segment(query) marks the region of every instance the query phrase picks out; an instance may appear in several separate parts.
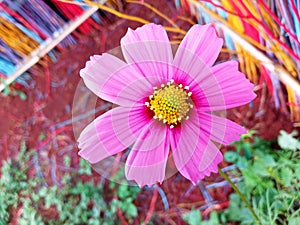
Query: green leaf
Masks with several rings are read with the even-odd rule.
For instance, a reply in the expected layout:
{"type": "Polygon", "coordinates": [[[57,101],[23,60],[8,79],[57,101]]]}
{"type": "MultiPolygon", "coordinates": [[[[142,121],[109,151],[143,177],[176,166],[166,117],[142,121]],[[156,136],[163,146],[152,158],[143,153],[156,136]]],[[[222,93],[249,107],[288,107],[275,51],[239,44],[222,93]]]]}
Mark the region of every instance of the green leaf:
{"type": "Polygon", "coordinates": [[[92,171],[91,166],[88,162],[89,161],[87,161],[82,158],[80,158],[80,163],[79,161],[80,167],[78,171],[79,174],[85,174],[90,176],[92,175],[92,171]]]}
{"type": "Polygon", "coordinates": [[[276,166],[276,163],[273,157],[274,156],[269,155],[265,155],[261,158],[265,165],[269,167],[273,167],[276,166]]]}
{"type": "Polygon", "coordinates": [[[248,162],[245,157],[238,157],[236,164],[237,167],[242,170],[246,168],[247,168],[248,164],[248,162]]]}
{"type": "Polygon", "coordinates": [[[21,92],[18,93],[21,100],[25,101],[27,99],[27,95],[23,92],[19,91],[21,92]]]}
{"type": "Polygon", "coordinates": [[[281,167],[280,174],[280,179],[283,184],[287,187],[291,186],[291,183],[293,180],[294,179],[293,172],[289,167],[283,167],[282,169],[281,167]]]}
{"type": "Polygon", "coordinates": [[[117,194],[120,199],[124,199],[128,197],[130,194],[129,189],[128,191],[128,186],[126,185],[120,185],[117,190],[117,194]]]}
{"type": "Polygon", "coordinates": [[[45,197],[47,193],[48,189],[47,191],[47,188],[44,186],[40,188],[39,192],[39,196],[41,197],[45,197]]]}
{"type": "Polygon", "coordinates": [[[65,155],[64,158],[64,165],[68,167],[70,167],[71,163],[71,158],[69,156],[65,155]]]}
{"type": "Polygon", "coordinates": [[[138,211],[136,206],[132,203],[128,204],[126,208],[125,213],[128,218],[136,217],[138,215],[138,211]]]}
{"type": "Polygon", "coordinates": [[[291,225],[299,225],[300,223],[300,216],[297,216],[299,217],[288,218],[288,224],[291,225]]]}
{"type": "Polygon", "coordinates": [[[257,175],[251,171],[249,170],[244,170],[243,173],[245,180],[245,184],[247,185],[247,189],[251,191],[254,187],[256,187],[259,182],[261,181],[257,175]]]}
{"type": "Polygon", "coordinates": [[[201,225],[201,215],[199,210],[193,209],[188,213],[186,213],[182,215],[183,219],[190,225],[201,225]]]}
{"type": "Polygon", "coordinates": [[[203,221],[202,220],[201,225],[220,225],[220,223],[217,212],[216,211],[212,211],[209,216],[209,220],[207,221],[203,221]]]}
{"type": "Polygon", "coordinates": [[[224,157],[225,161],[230,162],[236,162],[237,158],[238,160],[239,154],[237,152],[231,151],[227,151],[229,152],[225,152],[224,157]]]}
{"type": "Polygon", "coordinates": [[[283,149],[296,151],[297,149],[300,150],[300,141],[294,137],[294,136],[298,135],[297,131],[293,131],[292,133],[288,134],[286,131],[282,130],[280,132],[280,136],[278,138],[278,142],[279,146],[283,149]]]}
{"type": "Polygon", "coordinates": [[[254,174],[262,176],[262,177],[270,175],[269,174],[269,173],[266,167],[264,166],[259,162],[255,161],[253,164],[251,170],[252,168],[253,174],[254,174]]]}
{"type": "Polygon", "coordinates": [[[251,146],[252,145],[248,142],[244,142],[246,143],[243,143],[244,156],[249,160],[250,159],[253,157],[251,146]]]}

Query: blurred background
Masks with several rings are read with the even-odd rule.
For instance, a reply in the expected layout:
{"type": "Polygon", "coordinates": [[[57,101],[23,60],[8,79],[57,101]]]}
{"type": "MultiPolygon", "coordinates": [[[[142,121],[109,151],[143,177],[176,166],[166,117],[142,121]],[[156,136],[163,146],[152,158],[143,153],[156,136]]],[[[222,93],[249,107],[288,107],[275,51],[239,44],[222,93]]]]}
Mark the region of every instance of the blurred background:
{"type": "MultiPolygon", "coordinates": [[[[236,0],[181,0],[140,1],[130,0],[93,1],[25,0],[0,0],[0,7],[0,163],[1,170],[0,187],[0,224],[194,224],[257,224],[255,219],[224,178],[216,173],[200,181],[194,186],[178,173],[162,184],[142,188],[116,183],[106,179],[94,171],[88,163],[78,157],[78,149],[72,126],[74,121],[85,126],[87,122],[111,108],[111,104],[97,98],[95,110],[87,111],[87,105],[95,99],[84,86],[77,90],[80,81],[79,72],[91,55],[106,52],[120,45],[120,40],[130,26],[134,29],[146,23],[156,23],[165,26],[172,44],[179,44],[187,31],[193,24],[213,23],[218,35],[224,39],[224,45],[216,63],[231,59],[239,61],[240,69],[255,86],[256,99],[247,105],[227,111],[227,117],[248,129],[249,133],[230,146],[220,146],[225,158],[220,166],[247,198],[263,224],[300,224],[300,143],[299,138],[300,116],[300,25],[300,0],[236,0]],[[80,104],[73,104],[75,92],[80,94],[80,104]]],[[[125,172],[116,170],[109,175],[117,179],[125,172]]]]}

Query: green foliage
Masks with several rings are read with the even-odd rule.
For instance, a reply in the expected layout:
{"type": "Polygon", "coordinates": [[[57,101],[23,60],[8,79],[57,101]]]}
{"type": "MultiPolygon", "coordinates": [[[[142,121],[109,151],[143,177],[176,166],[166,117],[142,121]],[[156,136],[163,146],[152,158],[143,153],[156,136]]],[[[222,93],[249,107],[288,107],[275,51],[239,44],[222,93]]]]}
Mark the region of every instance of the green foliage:
{"type": "Polygon", "coordinates": [[[293,151],[300,150],[300,141],[294,137],[298,135],[299,134],[295,131],[289,134],[283,130],[280,131],[280,136],[278,138],[278,143],[282,149],[293,150],[293,151]]]}
{"type": "MultiPolygon", "coordinates": [[[[29,160],[33,153],[28,152],[24,143],[23,143],[20,151],[18,160],[15,162],[9,160],[3,164],[0,182],[0,225],[9,224],[12,218],[12,213],[19,209],[20,214],[18,220],[18,224],[23,225],[31,224],[32,225],[41,225],[45,224],[54,225],[73,225],[80,224],[103,225],[109,225],[120,224],[117,215],[117,209],[119,208],[123,211],[125,216],[130,220],[138,214],[137,208],[133,203],[137,195],[140,191],[139,187],[134,187],[123,185],[116,185],[116,192],[119,199],[105,200],[105,193],[103,183],[93,181],[91,166],[81,158],[80,167],[77,172],[67,173],[62,179],[62,186],[44,186],[42,180],[34,177],[32,178],[27,176],[29,160]],[[83,182],[80,176],[89,177],[90,182],[83,182]],[[53,212],[51,215],[41,213],[41,210],[53,212]]],[[[64,157],[65,166],[69,167],[71,162],[69,157],[64,157]]]]}
{"type": "Polygon", "coordinates": [[[220,221],[217,212],[213,211],[210,215],[210,216],[209,220],[202,220],[202,217],[200,211],[195,209],[193,209],[188,213],[186,213],[182,215],[183,219],[190,225],[220,225],[220,221]]]}
{"type": "Polygon", "coordinates": [[[20,151],[17,162],[13,163],[11,159],[4,163],[2,167],[2,175],[0,181],[0,224],[7,224],[10,217],[9,212],[10,208],[16,208],[19,204],[20,199],[18,193],[23,190],[28,188],[29,184],[27,181],[27,176],[25,172],[28,168],[27,165],[23,164],[24,161],[28,161],[28,154],[25,154],[26,150],[26,147],[24,143],[21,143],[20,151]]]}
{"type": "Polygon", "coordinates": [[[192,209],[189,213],[186,213],[182,215],[183,219],[190,225],[200,225],[201,223],[201,214],[199,210],[192,209]]]}
{"type": "Polygon", "coordinates": [[[114,204],[121,209],[124,213],[129,222],[132,222],[132,218],[138,216],[138,211],[136,205],[133,203],[141,189],[137,186],[129,186],[127,185],[127,181],[124,180],[124,168],[122,169],[118,170],[111,179],[111,182],[109,183],[109,187],[112,191],[116,190],[117,199],[114,199],[114,204]]]}
{"type": "MultiPolygon", "coordinates": [[[[278,143],[282,149],[273,149],[274,142],[266,141],[255,137],[253,143],[242,140],[235,143],[237,150],[236,155],[230,152],[225,154],[225,159],[237,164],[240,170],[240,174],[245,179],[237,185],[252,204],[253,208],[264,225],[290,224],[300,220],[300,207],[294,207],[300,203],[300,188],[299,177],[300,161],[299,152],[294,148],[283,148],[283,146],[287,146],[284,140],[288,140],[288,146],[296,146],[291,143],[297,143],[297,139],[290,135],[282,131],[278,139],[278,143]],[[237,163],[243,161],[242,165],[237,163]]],[[[231,200],[230,207],[223,213],[228,221],[236,221],[243,225],[257,224],[255,220],[240,198],[235,193],[230,196],[231,200]]]]}
{"type": "MultiPolygon", "coordinates": [[[[237,164],[238,170],[230,172],[231,177],[236,176],[242,176],[243,180],[238,183],[238,187],[251,204],[254,210],[260,219],[263,225],[293,225],[300,224],[300,154],[298,145],[299,141],[294,137],[297,133],[288,134],[282,130],[278,139],[278,144],[281,149],[275,149],[276,141],[267,141],[254,137],[253,142],[249,142],[251,137],[246,137],[235,143],[236,151],[230,151],[225,153],[224,158],[227,162],[237,164]]],[[[237,194],[234,193],[230,195],[230,204],[228,208],[222,212],[212,214],[209,221],[201,221],[201,216],[199,211],[194,212],[193,210],[188,214],[182,217],[190,224],[211,224],[227,224],[231,222],[236,222],[242,225],[256,225],[257,223],[249,210],[237,194]]]]}

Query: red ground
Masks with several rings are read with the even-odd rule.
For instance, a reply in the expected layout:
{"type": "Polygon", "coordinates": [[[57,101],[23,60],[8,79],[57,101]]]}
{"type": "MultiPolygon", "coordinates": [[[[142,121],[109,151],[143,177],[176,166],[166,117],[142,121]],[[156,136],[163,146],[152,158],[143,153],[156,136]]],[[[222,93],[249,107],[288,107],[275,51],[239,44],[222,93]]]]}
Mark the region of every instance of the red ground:
{"type": "MultiPolygon", "coordinates": [[[[0,96],[1,107],[0,112],[1,123],[0,128],[0,161],[10,158],[16,158],[21,140],[25,140],[28,147],[36,149],[40,154],[40,160],[44,160],[48,165],[41,169],[48,179],[49,183],[59,184],[60,176],[63,172],[63,156],[66,154],[72,157],[72,167],[78,167],[78,160],[76,142],[74,137],[71,123],[61,124],[72,117],[72,107],[75,90],[80,80],[78,73],[84,66],[90,55],[98,54],[118,46],[120,39],[125,33],[128,27],[136,27],[141,24],[124,20],[117,20],[114,16],[110,16],[101,30],[96,30],[89,35],[81,38],[76,46],[63,52],[56,62],[49,62],[45,67],[45,61],[32,69],[32,79],[29,83],[29,87],[18,88],[27,94],[26,102],[15,96],[0,96]]],[[[260,137],[268,139],[274,139],[278,136],[279,130],[283,129],[289,132],[293,130],[293,126],[288,116],[275,109],[270,95],[258,91],[258,97],[253,104],[228,111],[229,118],[250,129],[256,129],[260,137]],[[264,99],[263,105],[260,100],[264,99]]],[[[166,224],[184,224],[179,215],[185,209],[190,209],[192,202],[196,206],[204,205],[202,193],[197,187],[192,188],[191,183],[181,177],[174,176],[161,185],[167,196],[170,206],[170,210],[164,212],[162,200],[159,195],[155,204],[156,221],[170,221],[166,224]]],[[[128,5],[126,11],[133,15],[140,16],[156,23],[168,24],[152,12],[139,6],[128,5]]],[[[140,217],[145,218],[152,196],[152,191],[143,191],[142,198],[138,198],[136,202],[139,208],[140,217]]],[[[157,7],[167,15],[174,19],[177,14],[173,4],[168,2],[154,1],[157,7]]],[[[231,189],[223,188],[210,191],[215,201],[226,202],[231,189]]],[[[207,182],[222,180],[217,174],[207,179],[207,182]]],[[[186,22],[178,21],[179,25],[185,29],[190,27],[186,22]]],[[[99,99],[97,105],[104,104],[99,99]]]]}

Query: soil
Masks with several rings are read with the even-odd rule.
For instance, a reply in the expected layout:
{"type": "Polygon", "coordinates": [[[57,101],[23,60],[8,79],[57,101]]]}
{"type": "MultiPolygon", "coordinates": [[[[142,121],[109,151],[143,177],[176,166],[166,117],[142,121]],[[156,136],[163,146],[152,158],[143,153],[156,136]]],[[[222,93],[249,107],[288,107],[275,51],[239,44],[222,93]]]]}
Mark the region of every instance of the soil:
{"type": "MultiPolygon", "coordinates": [[[[72,167],[78,168],[77,144],[73,132],[72,123],[67,121],[72,118],[72,106],[76,88],[80,80],[79,71],[92,54],[99,54],[119,46],[120,39],[125,33],[128,27],[134,28],[142,24],[117,18],[111,15],[106,15],[102,26],[92,31],[89,35],[81,36],[77,45],[59,54],[59,58],[55,62],[45,59],[31,69],[31,78],[27,86],[13,85],[12,90],[19,90],[25,93],[27,97],[25,101],[16,96],[0,96],[1,107],[0,112],[1,123],[0,128],[0,161],[10,158],[16,159],[21,141],[25,141],[27,146],[39,152],[41,161],[43,165],[40,169],[47,179],[48,184],[60,184],[60,176],[66,171],[63,165],[63,155],[69,155],[72,159],[72,167]]],[[[269,139],[275,139],[281,129],[291,132],[294,128],[287,114],[275,108],[271,96],[262,88],[258,88],[258,97],[251,104],[227,111],[227,117],[248,128],[257,130],[257,135],[262,138],[269,139]]],[[[194,186],[181,176],[177,174],[166,181],[160,187],[166,195],[169,205],[167,209],[159,194],[154,204],[154,221],[159,221],[165,224],[185,224],[180,217],[180,213],[185,212],[193,206],[205,206],[207,202],[198,186],[194,186]]],[[[167,22],[142,6],[130,4],[124,8],[126,13],[144,18],[150,21],[167,25],[167,22]]],[[[145,219],[155,192],[151,190],[143,190],[136,201],[139,211],[139,219],[145,219]]],[[[183,12],[176,11],[173,1],[157,1],[150,1],[158,9],[175,21],[183,12]]],[[[228,202],[228,196],[231,192],[230,187],[216,188],[209,191],[213,201],[215,201],[220,209],[228,202]]],[[[206,184],[223,180],[220,176],[216,174],[202,181],[206,184]]],[[[177,20],[177,24],[186,31],[191,26],[187,21],[177,20]]],[[[99,99],[96,104],[99,106],[107,104],[99,99]]],[[[102,114],[106,110],[99,110],[97,114],[102,114]]],[[[41,214],[47,214],[46,210],[41,210],[41,214]]],[[[170,34],[172,38],[178,38],[174,34],[170,34]]],[[[136,225],[141,222],[136,220],[136,225]]],[[[194,17],[190,19],[195,21],[194,17]]]]}

